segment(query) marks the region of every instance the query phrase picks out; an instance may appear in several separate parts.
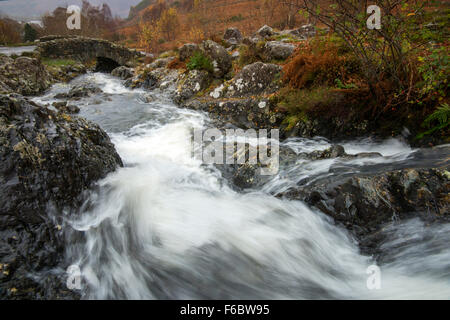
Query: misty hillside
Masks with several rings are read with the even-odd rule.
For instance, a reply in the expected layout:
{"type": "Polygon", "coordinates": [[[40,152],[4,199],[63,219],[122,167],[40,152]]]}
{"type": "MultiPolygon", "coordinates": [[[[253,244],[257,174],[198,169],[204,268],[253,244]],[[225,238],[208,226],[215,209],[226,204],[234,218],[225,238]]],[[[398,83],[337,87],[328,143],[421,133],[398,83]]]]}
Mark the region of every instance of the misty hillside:
{"type": "MultiPolygon", "coordinates": [[[[81,6],[82,0],[4,0],[0,0],[0,13],[8,16],[26,18],[38,17],[47,12],[52,11],[58,6],[77,5],[81,6]]],[[[118,15],[122,17],[127,17],[131,6],[138,4],[141,0],[92,0],[89,2],[93,5],[100,5],[103,3],[107,3],[111,8],[114,15],[118,15]]]]}

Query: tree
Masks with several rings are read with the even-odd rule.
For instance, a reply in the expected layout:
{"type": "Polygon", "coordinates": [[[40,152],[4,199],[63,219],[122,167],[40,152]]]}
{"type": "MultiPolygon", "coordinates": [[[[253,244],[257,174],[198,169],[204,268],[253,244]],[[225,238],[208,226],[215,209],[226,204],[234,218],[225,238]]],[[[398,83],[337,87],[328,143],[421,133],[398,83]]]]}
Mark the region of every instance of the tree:
{"type": "Polygon", "coordinates": [[[292,1],[282,0],[286,3],[294,5],[304,17],[312,18],[328,27],[344,40],[351,50],[360,61],[372,93],[374,93],[374,85],[387,78],[402,92],[407,92],[411,89],[410,84],[414,66],[412,66],[408,57],[413,47],[404,43],[411,43],[408,38],[417,31],[416,26],[411,20],[412,17],[420,17],[423,11],[424,1],[406,0],[383,0],[375,1],[382,11],[382,29],[369,29],[366,24],[369,17],[367,10],[369,1],[351,0],[337,0],[331,5],[320,5],[319,1],[311,0],[292,1]]]}
{"type": "Polygon", "coordinates": [[[157,24],[156,26],[152,21],[148,22],[141,21],[139,25],[139,43],[141,47],[145,48],[148,52],[153,51],[157,51],[159,36],[160,38],[160,32],[157,24]]]}
{"type": "Polygon", "coordinates": [[[167,10],[163,11],[161,17],[158,21],[158,28],[168,41],[174,40],[176,37],[177,32],[180,24],[179,23],[178,14],[176,9],[174,8],[170,8],[167,10]]]}
{"type": "Polygon", "coordinates": [[[7,18],[0,18],[0,44],[5,45],[11,44],[18,43],[21,41],[20,32],[20,24],[15,21],[11,19],[7,18]]]}
{"type": "Polygon", "coordinates": [[[37,31],[29,24],[27,22],[24,27],[24,41],[27,42],[33,42],[37,39],[38,35],[37,31]]]}

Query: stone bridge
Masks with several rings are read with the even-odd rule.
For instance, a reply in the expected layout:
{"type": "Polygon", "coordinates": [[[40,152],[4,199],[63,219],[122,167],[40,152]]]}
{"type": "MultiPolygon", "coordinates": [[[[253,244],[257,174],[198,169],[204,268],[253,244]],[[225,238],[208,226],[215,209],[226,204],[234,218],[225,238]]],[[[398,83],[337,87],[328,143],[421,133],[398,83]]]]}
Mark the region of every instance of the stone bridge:
{"type": "Polygon", "coordinates": [[[38,46],[38,50],[42,57],[57,59],[73,59],[85,63],[97,60],[97,71],[110,71],[116,67],[124,65],[127,66],[132,66],[137,58],[144,56],[143,54],[137,51],[118,45],[106,40],[74,36],[48,36],[40,39],[38,46]]]}

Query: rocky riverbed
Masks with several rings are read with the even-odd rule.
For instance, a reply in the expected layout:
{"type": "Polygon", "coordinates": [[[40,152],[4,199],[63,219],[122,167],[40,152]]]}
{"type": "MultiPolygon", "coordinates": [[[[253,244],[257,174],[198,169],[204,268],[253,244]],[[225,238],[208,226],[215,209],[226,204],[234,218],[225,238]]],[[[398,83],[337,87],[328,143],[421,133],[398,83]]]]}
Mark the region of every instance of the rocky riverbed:
{"type": "MultiPolygon", "coordinates": [[[[371,136],[363,123],[342,130],[359,136],[333,135],[327,138],[314,136],[325,131],[313,126],[288,133],[282,125],[283,116],[269,97],[279,89],[279,65],[263,62],[250,63],[235,75],[231,69],[232,53],[220,44],[208,41],[200,45],[184,45],[176,56],[160,58],[150,64],[118,67],[110,74],[94,73],[81,63],[79,67],[51,67],[42,64],[40,56],[10,58],[1,56],[0,99],[1,206],[0,225],[0,297],[7,299],[50,299],[233,298],[351,298],[448,297],[449,240],[449,145],[431,148],[412,148],[405,137],[383,138],[371,136]],[[248,163],[228,166],[205,165],[192,157],[191,130],[215,127],[224,128],[280,128],[284,132],[280,146],[280,170],[273,176],[257,176],[257,166],[248,163]],[[171,68],[174,59],[184,61],[200,50],[214,62],[212,72],[171,68]],[[374,263],[383,271],[383,290],[373,292],[366,289],[366,268],[374,263]],[[73,264],[82,272],[82,290],[71,290],[66,287],[67,268],[73,264]]],[[[243,38],[237,29],[225,32],[224,43],[232,47],[244,42],[255,46],[259,39],[275,35],[270,27],[262,27],[254,37],[243,38]]],[[[293,53],[290,46],[273,40],[260,50],[278,59],[293,53]]],[[[290,31],[289,36],[301,39],[312,35],[307,27],[290,31]]],[[[340,127],[337,123],[332,129],[337,133],[340,127]]]]}

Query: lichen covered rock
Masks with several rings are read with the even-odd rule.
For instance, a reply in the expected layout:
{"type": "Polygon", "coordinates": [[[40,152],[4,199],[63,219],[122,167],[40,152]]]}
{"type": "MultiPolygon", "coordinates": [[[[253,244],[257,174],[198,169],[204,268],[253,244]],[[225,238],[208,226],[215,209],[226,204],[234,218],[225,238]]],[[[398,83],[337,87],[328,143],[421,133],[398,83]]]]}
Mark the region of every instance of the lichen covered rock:
{"type": "Polygon", "coordinates": [[[261,62],[258,62],[245,66],[238,75],[235,76],[228,86],[226,96],[229,97],[240,97],[264,94],[269,94],[275,92],[279,87],[279,82],[278,84],[279,75],[282,69],[281,66],[273,64],[265,64],[261,62]]]}
{"type": "Polygon", "coordinates": [[[232,66],[232,60],[230,55],[224,47],[211,40],[205,40],[202,45],[202,51],[210,58],[212,62],[214,67],[214,71],[213,73],[216,78],[222,78],[231,70],[232,66]]]}
{"type": "Polygon", "coordinates": [[[126,80],[133,77],[134,75],[134,70],[131,68],[126,67],[124,66],[120,66],[112,71],[111,74],[111,75],[119,78],[123,80],[126,80]]]}
{"type": "Polygon", "coordinates": [[[294,51],[295,49],[295,45],[278,41],[270,41],[265,44],[264,49],[264,54],[266,57],[267,61],[274,60],[284,60],[290,57],[294,51]]]}
{"type": "Polygon", "coordinates": [[[27,57],[19,57],[15,59],[5,56],[0,55],[0,93],[7,93],[16,92],[25,95],[37,95],[48,89],[53,82],[52,76],[50,74],[41,63],[38,59],[27,57]]]}
{"type": "Polygon", "coordinates": [[[179,104],[189,99],[201,91],[208,87],[210,82],[211,78],[208,72],[203,70],[192,70],[187,73],[182,75],[178,81],[178,86],[174,97],[174,101],[179,104]]]}

